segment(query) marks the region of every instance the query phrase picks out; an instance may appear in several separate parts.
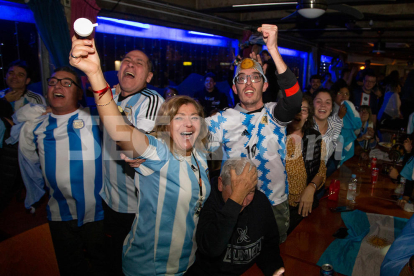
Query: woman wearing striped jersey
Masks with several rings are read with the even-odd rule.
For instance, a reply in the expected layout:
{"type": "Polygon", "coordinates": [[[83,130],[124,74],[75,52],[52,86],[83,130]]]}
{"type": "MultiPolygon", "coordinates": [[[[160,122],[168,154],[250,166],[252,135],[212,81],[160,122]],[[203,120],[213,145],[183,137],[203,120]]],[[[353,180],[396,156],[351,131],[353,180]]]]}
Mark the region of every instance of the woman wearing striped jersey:
{"type": "MultiPolygon", "coordinates": [[[[88,77],[94,92],[99,114],[108,133],[128,157],[146,159],[145,167],[136,168],[137,173],[135,177],[140,177],[138,187],[140,194],[138,201],[138,210],[131,230],[124,242],[123,263],[123,272],[127,275],[182,275],[194,261],[194,255],[197,247],[194,237],[199,212],[210,192],[210,185],[207,175],[207,166],[203,143],[207,135],[207,128],[204,121],[202,107],[192,98],[185,96],[177,96],[168,100],[161,106],[152,135],[145,134],[124,123],[123,119],[109,92],[109,87],[104,78],[100,65],[100,61],[93,40],[78,39],[74,37],[70,57],[70,63],[75,67],[83,71],[88,77]]],[[[129,64],[139,67],[143,64],[139,59],[129,64]]],[[[129,77],[142,77],[138,74],[129,77]]]]}
{"type": "Polygon", "coordinates": [[[313,102],[314,108],[314,121],[315,123],[314,128],[321,133],[323,141],[325,142],[327,154],[325,158],[327,170],[326,177],[332,174],[336,169],[340,161],[341,157],[337,160],[335,160],[335,154],[336,147],[338,143],[338,139],[343,125],[343,121],[342,119],[345,115],[347,110],[345,106],[343,105],[340,107],[338,113],[333,112],[333,99],[331,95],[328,90],[324,89],[320,89],[313,94],[315,94],[313,102]]]}

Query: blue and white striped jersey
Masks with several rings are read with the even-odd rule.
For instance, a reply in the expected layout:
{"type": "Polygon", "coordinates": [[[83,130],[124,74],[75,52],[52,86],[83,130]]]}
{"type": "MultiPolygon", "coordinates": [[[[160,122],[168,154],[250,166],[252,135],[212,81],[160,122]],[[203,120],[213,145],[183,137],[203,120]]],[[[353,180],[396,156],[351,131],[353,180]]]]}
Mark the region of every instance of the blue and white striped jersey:
{"type": "MultiPolygon", "coordinates": [[[[137,209],[137,191],[135,187],[134,180],[135,170],[128,165],[124,160],[120,159],[120,150],[105,130],[104,135],[104,183],[103,188],[100,194],[110,208],[117,212],[124,213],[135,213],[137,209]]],[[[141,91],[126,98],[119,102],[119,95],[114,95],[114,100],[117,104],[120,111],[123,112],[133,126],[144,131],[151,131],[155,124],[155,119],[159,109],[164,100],[156,91],[146,88],[141,91]]]]}
{"type": "Polygon", "coordinates": [[[74,112],[64,115],[49,114],[34,130],[34,141],[38,150],[42,171],[49,193],[49,200],[47,208],[48,221],[61,221],[78,220],[79,227],[88,222],[103,220],[102,198],[98,195],[102,185],[101,133],[96,118],[92,117],[89,108],[80,108],[74,112]]]}
{"type": "Polygon", "coordinates": [[[194,261],[196,248],[195,234],[198,217],[195,213],[198,203],[200,190],[199,185],[199,172],[201,173],[202,185],[203,205],[211,190],[208,176],[206,158],[205,154],[198,152],[191,156],[185,157],[173,155],[165,143],[147,134],[149,141],[149,147],[141,157],[146,159],[146,168],[137,168],[140,180],[139,185],[140,195],[138,199],[138,210],[131,230],[124,242],[123,265],[123,270],[126,275],[182,275],[194,261]],[[194,158],[198,159],[199,170],[196,162],[194,158]]]}
{"type": "Polygon", "coordinates": [[[210,146],[214,151],[215,142],[223,143],[224,152],[223,161],[230,158],[246,157],[252,160],[257,167],[258,173],[258,181],[257,188],[265,194],[273,205],[277,205],[287,200],[288,188],[288,182],[285,168],[286,160],[286,123],[279,122],[272,116],[276,103],[266,103],[260,112],[248,113],[243,112],[238,104],[234,110],[230,108],[220,112],[213,116],[206,118],[210,133],[210,146]]]}

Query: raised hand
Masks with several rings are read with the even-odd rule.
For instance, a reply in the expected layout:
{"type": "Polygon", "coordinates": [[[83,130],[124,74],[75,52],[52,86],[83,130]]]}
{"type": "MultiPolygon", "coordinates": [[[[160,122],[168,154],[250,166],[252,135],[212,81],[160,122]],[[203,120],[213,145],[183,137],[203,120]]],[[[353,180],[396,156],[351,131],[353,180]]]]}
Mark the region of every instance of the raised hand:
{"type": "Polygon", "coordinates": [[[74,35],[72,38],[72,48],[69,57],[69,61],[72,66],[82,71],[89,77],[101,72],[100,59],[96,50],[95,43],[94,39],[91,40],[87,39],[77,39],[74,35]]]}
{"type": "Polygon", "coordinates": [[[277,48],[277,44],[278,28],[276,25],[263,24],[262,26],[258,28],[258,32],[260,32],[263,34],[263,38],[265,42],[268,49],[269,50],[271,50],[277,48]]]}

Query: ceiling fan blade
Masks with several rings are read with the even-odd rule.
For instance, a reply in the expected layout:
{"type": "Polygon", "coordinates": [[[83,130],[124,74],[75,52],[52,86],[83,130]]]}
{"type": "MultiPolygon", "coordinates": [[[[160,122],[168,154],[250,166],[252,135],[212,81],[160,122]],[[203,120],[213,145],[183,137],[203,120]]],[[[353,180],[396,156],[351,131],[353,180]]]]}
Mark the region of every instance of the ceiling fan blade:
{"type": "Polygon", "coordinates": [[[281,20],[285,20],[289,18],[297,16],[298,12],[296,11],[287,16],[281,19],[281,20]]]}
{"type": "Polygon", "coordinates": [[[364,16],[360,11],[355,8],[348,5],[342,4],[339,4],[335,5],[328,5],[328,9],[331,9],[339,11],[345,14],[347,14],[352,16],[355,18],[360,20],[364,18],[364,16]]]}
{"type": "MultiPolygon", "coordinates": [[[[351,3],[359,3],[362,1],[360,0],[327,0],[328,7],[330,5],[340,4],[351,3]]],[[[394,2],[397,0],[363,0],[363,2],[394,2]]]]}
{"type": "Polygon", "coordinates": [[[296,6],[297,2],[295,1],[285,1],[287,2],[283,2],[265,3],[256,3],[244,4],[240,4],[232,5],[233,8],[253,7],[267,6],[282,5],[295,4],[296,6]]]}

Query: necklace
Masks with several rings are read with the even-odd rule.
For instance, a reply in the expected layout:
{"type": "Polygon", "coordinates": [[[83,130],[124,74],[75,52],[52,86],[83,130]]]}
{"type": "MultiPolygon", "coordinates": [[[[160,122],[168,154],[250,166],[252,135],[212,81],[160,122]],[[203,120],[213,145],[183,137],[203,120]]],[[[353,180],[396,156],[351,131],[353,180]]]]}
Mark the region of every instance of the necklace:
{"type": "Polygon", "coordinates": [[[192,151],[192,155],[196,163],[199,176],[199,198],[196,205],[195,215],[198,216],[199,216],[200,212],[201,212],[202,204],[204,200],[202,189],[202,181],[200,168],[197,160],[195,157],[194,153],[192,151]]]}

